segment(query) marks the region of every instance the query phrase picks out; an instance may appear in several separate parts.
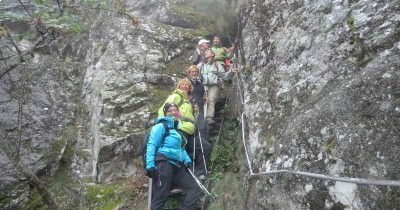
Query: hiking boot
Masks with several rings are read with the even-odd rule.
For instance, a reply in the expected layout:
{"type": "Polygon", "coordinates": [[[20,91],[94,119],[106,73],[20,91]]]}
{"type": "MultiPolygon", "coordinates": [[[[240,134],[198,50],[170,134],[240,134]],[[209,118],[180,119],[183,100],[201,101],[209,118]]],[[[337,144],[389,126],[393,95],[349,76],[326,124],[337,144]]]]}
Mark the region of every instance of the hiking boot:
{"type": "Polygon", "coordinates": [[[173,189],[169,192],[172,194],[178,194],[183,193],[183,190],[178,188],[174,189],[173,189]]]}

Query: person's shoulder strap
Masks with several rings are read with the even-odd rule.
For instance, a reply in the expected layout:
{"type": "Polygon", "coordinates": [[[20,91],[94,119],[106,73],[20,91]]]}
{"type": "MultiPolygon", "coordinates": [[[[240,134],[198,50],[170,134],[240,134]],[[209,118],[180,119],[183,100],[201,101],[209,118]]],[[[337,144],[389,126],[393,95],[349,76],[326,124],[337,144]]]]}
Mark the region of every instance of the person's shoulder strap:
{"type": "Polygon", "coordinates": [[[184,101],[183,96],[181,93],[177,92],[176,93],[178,96],[179,94],[180,99],[179,103],[177,105],[178,108],[182,105],[184,101]]]}
{"type": "Polygon", "coordinates": [[[217,70],[217,73],[219,73],[218,63],[215,61],[214,60],[214,64],[217,70]]]}
{"type": "Polygon", "coordinates": [[[161,147],[163,146],[165,142],[165,138],[170,134],[169,128],[167,122],[164,120],[160,120],[160,123],[162,123],[164,127],[165,132],[164,133],[161,143],[161,147]]]}

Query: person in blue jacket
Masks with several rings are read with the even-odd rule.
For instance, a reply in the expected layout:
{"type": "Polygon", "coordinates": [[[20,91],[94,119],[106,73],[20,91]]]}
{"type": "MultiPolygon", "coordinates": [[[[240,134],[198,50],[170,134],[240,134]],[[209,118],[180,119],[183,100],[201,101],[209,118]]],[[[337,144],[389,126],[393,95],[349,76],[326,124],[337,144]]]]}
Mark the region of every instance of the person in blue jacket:
{"type": "Polygon", "coordinates": [[[162,123],[158,123],[152,127],[147,145],[146,162],[146,172],[148,176],[152,178],[152,189],[151,210],[157,210],[164,209],[164,206],[169,196],[171,185],[179,187],[184,190],[185,194],[181,209],[186,210],[195,209],[197,202],[202,195],[201,189],[197,184],[191,175],[188,170],[192,162],[185,149],[186,141],[178,132],[177,129],[180,125],[178,122],[179,112],[178,107],[174,104],[166,103],[163,109],[165,117],[159,117],[156,121],[166,120],[170,134],[165,139],[165,140],[162,146],[161,143],[165,130],[165,129],[162,123]]]}

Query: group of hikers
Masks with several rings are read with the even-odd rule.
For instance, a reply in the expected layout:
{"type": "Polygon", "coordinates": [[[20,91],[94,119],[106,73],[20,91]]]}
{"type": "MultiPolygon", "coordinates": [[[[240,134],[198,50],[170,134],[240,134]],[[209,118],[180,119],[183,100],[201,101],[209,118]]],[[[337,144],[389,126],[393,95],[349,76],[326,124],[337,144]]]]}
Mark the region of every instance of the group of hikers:
{"type": "Polygon", "coordinates": [[[205,39],[199,40],[198,45],[191,59],[191,65],[186,69],[187,77],[179,80],[176,88],[159,109],[156,123],[152,128],[149,134],[145,159],[146,175],[152,178],[150,195],[151,199],[150,209],[155,210],[163,209],[166,202],[171,193],[179,193],[183,192],[185,195],[180,209],[195,209],[197,202],[203,194],[200,183],[207,179],[207,166],[210,159],[212,146],[208,139],[208,127],[214,125],[215,105],[216,101],[221,85],[224,80],[230,80],[237,71],[236,69],[229,65],[229,61],[232,57],[233,52],[233,47],[228,49],[222,46],[221,41],[221,37],[214,35],[212,45],[210,47],[210,41],[205,39]]]}

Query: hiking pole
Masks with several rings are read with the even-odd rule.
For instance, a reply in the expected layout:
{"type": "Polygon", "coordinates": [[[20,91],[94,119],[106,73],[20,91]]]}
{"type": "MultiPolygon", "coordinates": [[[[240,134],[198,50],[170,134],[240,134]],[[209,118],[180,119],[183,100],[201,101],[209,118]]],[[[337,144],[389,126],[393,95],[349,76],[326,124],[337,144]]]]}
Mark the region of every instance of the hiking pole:
{"type": "MultiPolygon", "coordinates": [[[[200,145],[203,159],[205,171],[207,175],[208,174],[206,162],[204,154],[204,151],[202,142],[201,133],[199,127],[200,127],[199,125],[199,121],[200,120],[196,119],[197,128],[198,128],[197,131],[199,132],[197,132],[199,136],[200,145]]],[[[198,113],[197,116],[196,118],[198,117],[198,113]]]]}
{"type": "Polygon", "coordinates": [[[195,139],[196,141],[196,136],[194,133],[193,138],[193,161],[192,170],[195,171],[195,167],[196,153],[196,146],[195,139]]]}
{"type": "Polygon", "coordinates": [[[201,149],[204,165],[204,166],[206,174],[208,174],[206,162],[203,148],[202,140],[200,131],[198,131],[199,138],[200,142],[201,149]]]}
{"type": "Polygon", "coordinates": [[[191,175],[194,179],[195,181],[202,190],[206,193],[207,193],[208,196],[212,197],[211,193],[209,192],[208,191],[204,186],[197,178],[188,167],[188,170],[191,175]]]}
{"type": "Polygon", "coordinates": [[[148,208],[146,209],[150,210],[151,208],[152,192],[152,178],[149,178],[148,193],[148,208]]]}

